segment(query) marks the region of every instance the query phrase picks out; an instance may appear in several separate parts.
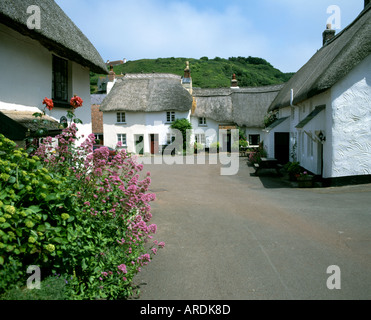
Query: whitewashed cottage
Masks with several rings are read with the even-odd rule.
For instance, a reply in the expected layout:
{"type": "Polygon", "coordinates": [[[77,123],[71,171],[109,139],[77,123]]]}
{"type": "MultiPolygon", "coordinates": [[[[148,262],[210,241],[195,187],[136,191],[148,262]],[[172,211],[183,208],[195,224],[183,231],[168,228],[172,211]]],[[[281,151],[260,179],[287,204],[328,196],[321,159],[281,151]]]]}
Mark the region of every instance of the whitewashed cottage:
{"type": "Polygon", "coordinates": [[[220,145],[221,150],[227,151],[231,151],[231,137],[230,130],[241,128],[245,133],[250,146],[257,148],[264,138],[264,118],[271,103],[277,95],[284,85],[277,85],[258,87],[239,88],[234,77],[230,88],[207,89],[193,89],[193,94],[195,101],[191,116],[192,126],[195,131],[195,136],[199,142],[203,143],[207,149],[211,144],[218,141],[220,145]]]}
{"type": "Polygon", "coordinates": [[[46,110],[48,117],[55,123],[51,127],[51,134],[56,133],[61,119],[66,113],[71,98],[75,95],[79,96],[84,100],[83,107],[76,109],[76,116],[82,120],[84,124],[79,124],[79,135],[92,133],[90,110],[90,89],[89,72],[107,73],[106,65],[97,51],[87,38],[53,0],[17,0],[7,1],[1,0],[0,5],[0,68],[1,72],[0,83],[0,132],[12,139],[21,142],[27,134],[32,136],[35,128],[32,124],[32,114],[44,108],[42,102],[45,97],[54,99],[54,107],[52,111],[46,110]]]}
{"type": "Polygon", "coordinates": [[[270,111],[278,111],[279,119],[267,129],[269,135],[267,146],[270,157],[276,157],[281,148],[277,147],[281,142],[274,139],[284,139],[284,149],[291,161],[299,161],[301,166],[314,174],[322,177],[325,183],[334,185],[346,183],[371,181],[371,6],[370,1],[366,0],[364,9],[352,23],[336,35],[329,25],[323,35],[323,46],[292,78],[284,87],[270,106],[270,111]]]}
{"type": "Polygon", "coordinates": [[[162,152],[164,146],[169,145],[172,140],[172,133],[170,127],[173,121],[184,118],[190,120],[190,113],[193,101],[191,94],[181,85],[181,77],[173,74],[127,74],[122,79],[118,79],[110,92],[101,104],[100,109],[103,113],[103,132],[105,145],[111,147],[115,147],[119,141],[130,152],[141,154],[158,154],[162,152]]]}

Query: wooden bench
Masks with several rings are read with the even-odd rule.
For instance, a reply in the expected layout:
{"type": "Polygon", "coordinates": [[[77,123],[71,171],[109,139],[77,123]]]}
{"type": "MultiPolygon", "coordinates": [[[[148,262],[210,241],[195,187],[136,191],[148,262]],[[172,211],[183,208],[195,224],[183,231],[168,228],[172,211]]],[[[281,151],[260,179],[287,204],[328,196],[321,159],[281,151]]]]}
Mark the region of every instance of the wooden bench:
{"type": "Polygon", "coordinates": [[[254,163],[255,173],[256,176],[260,170],[267,169],[275,169],[278,175],[280,172],[281,167],[278,163],[277,159],[269,158],[261,158],[261,162],[258,164],[259,163],[254,163]]]}

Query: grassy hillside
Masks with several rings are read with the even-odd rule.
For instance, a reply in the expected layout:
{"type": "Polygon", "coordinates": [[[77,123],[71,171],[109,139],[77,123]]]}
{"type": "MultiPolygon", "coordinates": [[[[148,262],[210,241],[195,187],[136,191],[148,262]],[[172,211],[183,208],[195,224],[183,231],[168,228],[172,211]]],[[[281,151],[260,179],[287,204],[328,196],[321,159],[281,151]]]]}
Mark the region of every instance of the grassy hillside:
{"type": "MultiPolygon", "coordinates": [[[[184,72],[186,61],[190,62],[191,75],[194,87],[208,88],[229,87],[231,82],[232,74],[235,73],[240,87],[272,85],[287,82],[294,73],[283,73],[274,67],[264,59],[253,57],[232,57],[228,59],[217,58],[211,59],[204,57],[200,59],[184,58],[169,58],[145,59],[134,61],[128,61],[126,64],[114,67],[115,74],[138,73],[170,73],[182,76],[184,72]]],[[[91,79],[92,93],[96,88],[97,79],[99,75],[95,74],[91,74],[91,79]]]]}

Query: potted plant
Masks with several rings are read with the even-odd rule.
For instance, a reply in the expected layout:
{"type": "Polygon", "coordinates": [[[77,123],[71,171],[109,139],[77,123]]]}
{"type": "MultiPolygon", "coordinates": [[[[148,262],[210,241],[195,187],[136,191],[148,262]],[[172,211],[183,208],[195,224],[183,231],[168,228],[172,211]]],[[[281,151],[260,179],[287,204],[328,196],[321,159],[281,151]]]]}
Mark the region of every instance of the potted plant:
{"type": "Polygon", "coordinates": [[[292,181],[296,181],[298,176],[300,175],[301,170],[300,163],[298,162],[288,162],[284,167],[287,172],[289,176],[289,180],[292,181]]]}
{"type": "Polygon", "coordinates": [[[299,188],[308,188],[313,187],[313,178],[314,176],[309,174],[307,171],[305,171],[301,173],[297,176],[297,179],[299,188]]]}

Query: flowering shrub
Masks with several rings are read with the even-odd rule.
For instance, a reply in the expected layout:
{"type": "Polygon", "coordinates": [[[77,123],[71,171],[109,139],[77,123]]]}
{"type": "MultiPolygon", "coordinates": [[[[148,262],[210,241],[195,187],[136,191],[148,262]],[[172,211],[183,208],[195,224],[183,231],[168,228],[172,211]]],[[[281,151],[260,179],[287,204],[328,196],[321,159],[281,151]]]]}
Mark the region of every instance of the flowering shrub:
{"type": "Polygon", "coordinates": [[[41,265],[46,274],[57,265],[63,254],[62,250],[57,249],[58,245],[66,241],[68,224],[74,219],[76,198],[66,186],[67,179],[57,172],[52,173],[44,167],[40,158],[36,156],[31,157],[23,149],[17,149],[14,142],[0,135],[0,293],[10,288],[26,275],[26,270],[29,265],[41,265]]]}
{"type": "Polygon", "coordinates": [[[148,172],[143,180],[139,180],[139,174],[143,169],[143,165],[137,163],[122,150],[110,159],[108,148],[103,147],[92,152],[95,138],[93,133],[77,148],[73,148],[77,131],[76,125],[72,124],[58,138],[59,144],[54,150],[51,139],[46,139],[36,154],[45,161],[45,167],[54,172],[62,172],[69,182],[69,187],[76,191],[77,220],[72,222],[73,228],[68,230],[68,243],[59,247],[67,252],[66,259],[63,264],[71,267],[72,273],[76,276],[71,285],[74,295],[84,298],[115,298],[129,296],[132,292],[131,282],[135,274],[151,261],[151,257],[157,253],[157,249],[163,247],[163,243],[152,242],[148,254],[145,243],[152,241],[152,235],[156,233],[157,226],[149,223],[152,217],[149,203],[155,199],[155,194],[147,193],[151,180],[148,172]]]}
{"type": "Polygon", "coordinates": [[[126,298],[133,294],[132,279],[157,253],[165,244],[152,239],[158,227],[150,222],[152,217],[150,203],[155,199],[155,195],[147,192],[151,182],[150,173],[145,174],[141,181],[140,176],[143,166],[127,155],[125,150],[119,151],[114,157],[110,157],[108,148],[104,147],[93,151],[94,137],[92,133],[79,147],[75,146],[77,131],[75,120],[57,136],[58,143],[56,146],[51,137],[46,137],[32,158],[21,150],[17,150],[12,142],[2,139],[7,142],[5,148],[0,143],[0,150],[12,157],[10,163],[1,163],[0,198],[0,215],[5,221],[0,223],[0,235],[3,239],[3,244],[0,249],[0,264],[6,266],[6,271],[0,275],[10,274],[14,265],[19,273],[13,278],[7,280],[7,284],[22,277],[28,265],[38,264],[46,277],[46,272],[64,274],[69,281],[66,289],[70,297],[77,299],[113,299],[126,298]]]}

